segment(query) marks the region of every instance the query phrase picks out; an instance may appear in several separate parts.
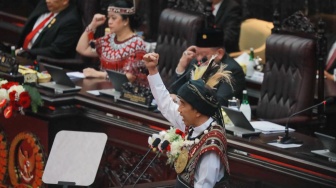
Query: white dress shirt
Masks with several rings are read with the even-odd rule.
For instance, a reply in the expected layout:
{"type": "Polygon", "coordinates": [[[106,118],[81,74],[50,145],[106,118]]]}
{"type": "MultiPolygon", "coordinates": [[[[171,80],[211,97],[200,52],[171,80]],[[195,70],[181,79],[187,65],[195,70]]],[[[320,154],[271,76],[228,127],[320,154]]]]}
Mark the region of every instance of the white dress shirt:
{"type": "Polygon", "coordinates": [[[336,41],[335,41],[330,49],[328,53],[328,55],[326,63],[329,62],[330,59],[336,49],[336,41]]]}
{"type": "Polygon", "coordinates": [[[220,2],[214,5],[213,8],[212,13],[215,17],[217,13],[219,9],[219,8],[223,1],[220,1],[220,2]]]}
{"type": "MultiPolygon", "coordinates": [[[[336,50],[336,41],[335,41],[329,51],[326,62],[326,67],[333,54],[336,50]]],[[[332,81],[336,82],[336,73],[335,75],[336,67],[333,72],[333,78],[334,80],[332,81]]]]}
{"type": "MultiPolygon", "coordinates": [[[[182,120],[182,117],[178,111],[178,104],[176,104],[170,96],[170,94],[163,83],[163,82],[158,72],[157,74],[148,76],[148,79],[151,90],[160,111],[165,118],[175,127],[183,131],[184,131],[186,126],[182,120]]],[[[194,188],[211,188],[220,180],[224,177],[224,166],[221,162],[220,157],[213,151],[204,153],[199,160],[196,168],[194,180],[195,181],[194,188]]],[[[203,133],[214,119],[210,118],[201,125],[195,128],[191,137],[195,137],[203,133]]]]}

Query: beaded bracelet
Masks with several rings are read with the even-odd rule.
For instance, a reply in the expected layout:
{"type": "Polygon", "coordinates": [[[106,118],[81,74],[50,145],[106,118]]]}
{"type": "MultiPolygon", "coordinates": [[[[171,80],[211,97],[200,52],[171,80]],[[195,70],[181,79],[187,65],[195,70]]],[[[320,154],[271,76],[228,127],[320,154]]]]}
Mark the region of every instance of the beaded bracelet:
{"type": "Polygon", "coordinates": [[[85,31],[89,33],[90,32],[95,33],[96,30],[90,27],[90,25],[88,25],[85,30],[85,31]]]}
{"type": "Polygon", "coordinates": [[[88,37],[89,41],[94,40],[94,36],[95,30],[91,28],[89,27],[91,26],[87,26],[85,30],[88,34],[88,37]]]}
{"type": "Polygon", "coordinates": [[[88,34],[89,46],[90,46],[92,51],[94,52],[96,50],[95,47],[94,36],[95,30],[90,27],[90,26],[91,25],[87,26],[85,30],[88,34]]]}

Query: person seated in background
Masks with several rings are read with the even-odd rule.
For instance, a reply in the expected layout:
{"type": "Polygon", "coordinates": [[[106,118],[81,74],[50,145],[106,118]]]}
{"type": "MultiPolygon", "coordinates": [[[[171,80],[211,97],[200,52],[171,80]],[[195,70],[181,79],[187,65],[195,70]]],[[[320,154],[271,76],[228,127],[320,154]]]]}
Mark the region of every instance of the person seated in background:
{"type": "MultiPolygon", "coordinates": [[[[195,46],[189,46],[186,50],[182,55],[175,71],[175,82],[171,85],[172,93],[176,94],[179,88],[186,82],[191,79],[191,71],[193,74],[195,67],[199,67],[203,64],[207,64],[209,59],[213,56],[215,56],[214,60],[217,64],[224,65],[226,70],[231,72],[232,82],[231,84],[227,82],[219,82],[215,87],[217,99],[221,105],[228,106],[228,100],[235,97],[242,100],[242,91],[246,88],[245,75],[241,66],[232,58],[228,54],[223,46],[224,43],[223,38],[223,31],[220,29],[205,29],[197,33],[196,43],[195,46]]],[[[211,74],[207,75],[202,75],[203,79],[206,81],[211,74]]]]}
{"type": "Polygon", "coordinates": [[[140,18],[136,15],[133,3],[125,0],[119,0],[114,3],[111,3],[108,7],[108,26],[111,33],[97,39],[93,39],[93,35],[98,26],[100,26],[104,24],[107,18],[101,14],[95,14],[91,22],[82,35],[77,45],[77,52],[84,56],[93,57],[99,57],[100,60],[101,70],[97,70],[93,68],[87,68],[82,71],[86,77],[97,77],[106,78],[107,76],[106,69],[110,69],[125,73],[130,82],[136,81],[143,84],[148,83],[147,78],[147,71],[142,61],[143,56],[146,52],[146,45],[142,38],[136,34],[136,29],[140,24],[140,18]]]}
{"type": "Polygon", "coordinates": [[[240,26],[242,21],[242,7],[234,0],[212,0],[213,11],[212,12],[215,17],[215,27],[223,29],[224,33],[223,32],[224,42],[224,46],[228,54],[229,53],[239,51],[240,26]]]}
{"type": "Polygon", "coordinates": [[[71,0],[41,0],[28,19],[21,33],[17,46],[16,54],[33,60],[39,55],[52,58],[60,59],[75,58],[76,54],[76,45],[83,29],[81,17],[75,4],[75,1],[71,0]]]}
{"type": "Polygon", "coordinates": [[[221,112],[220,106],[211,87],[213,82],[217,82],[222,79],[229,81],[229,73],[222,70],[217,71],[206,83],[203,79],[192,80],[183,84],[177,93],[178,97],[177,103],[170,97],[169,92],[166,88],[158,72],[158,65],[159,54],[153,53],[149,53],[144,56],[144,60],[149,72],[148,78],[151,90],[161,113],[174,127],[185,133],[185,139],[192,143],[187,146],[183,145],[180,150],[179,156],[175,162],[174,166],[177,173],[177,178],[175,187],[179,188],[186,187],[193,187],[197,188],[204,187],[208,188],[213,187],[226,187],[228,182],[230,171],[227,154],[227,143],[224,126],[224,121],[221,112]]]}
{"type": "Polygon", "coordinates": [[[336,77],[334,77],[334,69],[336,69],[336,33],[334,33],[326,35],[327,39],[327,47],[328,51],[326,61],[325,69],[324,74],[327,79],[331,80],[336,82],[336,77]]]}

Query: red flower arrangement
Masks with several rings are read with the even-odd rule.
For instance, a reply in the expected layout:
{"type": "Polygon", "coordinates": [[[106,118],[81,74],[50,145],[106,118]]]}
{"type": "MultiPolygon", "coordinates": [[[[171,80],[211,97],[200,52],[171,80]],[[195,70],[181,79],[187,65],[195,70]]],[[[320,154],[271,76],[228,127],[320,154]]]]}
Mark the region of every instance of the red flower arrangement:
{"type": "Polygon", "coordinates": [[[37,112],[37,106],[41,106],[42,105],[42,101],[37,89],[29,85],[21,85],[20,86],[18,82],[9,82],[6,80],[0,80],[0,109],[3,110],[4,108],[4,116],[5,118],[9,118],[12,116],[13,112],[19,112],[24,115],[24,109],[28,108],[31,106],[33,112],[37,112]]]}

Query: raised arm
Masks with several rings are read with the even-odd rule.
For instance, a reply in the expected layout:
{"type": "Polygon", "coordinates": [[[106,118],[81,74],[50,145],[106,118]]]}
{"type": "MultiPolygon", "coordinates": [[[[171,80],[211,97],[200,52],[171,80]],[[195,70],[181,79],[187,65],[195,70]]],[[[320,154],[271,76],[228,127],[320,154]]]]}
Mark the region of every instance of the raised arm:
{"type": "Polygon", "coordinates": [[[81,36],[77,44],[76,51],[82,55],[90,57],[98,57],[98,54],[94,51],[92,49],[89,44],[90,40],[94,40],[93,36],[97,28],[101,25],[105,23],[106,19],[105,15],[101,14],[95,14],[91,22],[87,27],[81,36]]]}

